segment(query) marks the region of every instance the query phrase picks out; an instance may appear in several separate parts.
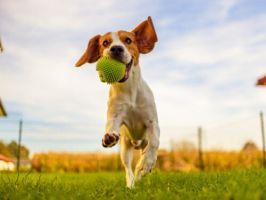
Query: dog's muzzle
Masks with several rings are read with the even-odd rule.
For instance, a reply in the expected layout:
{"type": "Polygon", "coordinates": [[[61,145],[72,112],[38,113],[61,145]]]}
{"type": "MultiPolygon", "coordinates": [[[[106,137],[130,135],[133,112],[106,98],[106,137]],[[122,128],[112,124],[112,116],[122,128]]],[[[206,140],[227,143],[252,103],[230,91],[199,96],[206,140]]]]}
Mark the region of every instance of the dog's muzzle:
{"type": "MultiPolygon", "coordinates": [[[[125,53],[124,47],[123,47],[119,45],[116,45],[112,46],[109,52],[111,53],[109,54],[112,58],[124,63],[125,63],[125,59],[124,55],[125,53]]],[[[119,82],[121,83],[126,81],[129,77],[130,71],[133,63],[133,59],[131,59],[129,63],[126,64],[126,71],[124,76],[119,82]]]]}
{"type": "Polygon", "coordinates": [[[112,46],[110,50],[111,56],[111,57],[115,59],[123,61],[121,60],[123,60],[124,52],[124,48],[122,46],[116,45],[114,46],[112,46]]]}

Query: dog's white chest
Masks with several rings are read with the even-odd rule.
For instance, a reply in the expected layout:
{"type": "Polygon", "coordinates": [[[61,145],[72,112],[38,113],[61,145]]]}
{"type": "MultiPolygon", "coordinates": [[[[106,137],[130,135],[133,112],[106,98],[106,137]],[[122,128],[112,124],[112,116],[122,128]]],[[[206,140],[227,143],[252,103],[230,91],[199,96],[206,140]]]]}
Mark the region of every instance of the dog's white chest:
{"type": "Polygon", "coordinates": [[[143,139],[145,132],[146,128],[147,128],[145,123],[143,119],[143,110],[135,106],[133,106],[129,108],[128,109],[126,116],[124,120],[124,124],[126,125],[129,130],[129,138],[135,140],[139,140],[143,139]]]}

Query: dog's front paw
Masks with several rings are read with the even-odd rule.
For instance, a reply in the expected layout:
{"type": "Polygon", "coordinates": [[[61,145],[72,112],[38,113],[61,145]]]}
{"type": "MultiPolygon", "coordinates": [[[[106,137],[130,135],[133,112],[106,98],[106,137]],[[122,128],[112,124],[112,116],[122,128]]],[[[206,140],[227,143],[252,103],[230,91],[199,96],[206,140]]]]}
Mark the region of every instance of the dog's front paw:
{"type": "Polygon", "coordinates": [[[103,138],[102,141],[103,148],[104,147],[112,147],[116,144],[118,143],[119,139],[119,135],[118,135],[114,133],[106,133],[103,138]]]}

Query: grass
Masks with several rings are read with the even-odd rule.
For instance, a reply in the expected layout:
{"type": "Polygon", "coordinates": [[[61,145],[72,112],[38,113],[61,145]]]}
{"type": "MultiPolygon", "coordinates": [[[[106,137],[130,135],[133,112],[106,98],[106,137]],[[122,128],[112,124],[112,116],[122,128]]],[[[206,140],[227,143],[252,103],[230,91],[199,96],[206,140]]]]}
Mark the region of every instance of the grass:
{"type": "Polygon", "coordinates": [[[237,170],[225,172],[196,172],[190,173],[154,172],[146,177],[131,190],[125,188],[124,175],[122,172],[83,173],[77,174],[72,173],[58,174],[50,174],[26,173],[18,175],[11,173],[0,173],[0,199],[65,199],[134,199],[138,200],[143,199],[162,199],[166,200],[177,199],[182,199],[186,200],[191,199],[237,199],[241,200],[248,199],[266,199],[266,169],[252,169],[250,170],[237,170]]]}

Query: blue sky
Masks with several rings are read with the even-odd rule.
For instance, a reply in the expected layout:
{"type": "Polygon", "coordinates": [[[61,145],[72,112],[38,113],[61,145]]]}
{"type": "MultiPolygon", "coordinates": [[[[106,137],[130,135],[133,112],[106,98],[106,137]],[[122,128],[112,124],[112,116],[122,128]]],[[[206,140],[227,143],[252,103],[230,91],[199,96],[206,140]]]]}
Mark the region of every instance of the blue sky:
{"type": "Polygon", "coordinates": [[[5,50],[0,56],[0,95],[9,114],[9,118],[0,120],[0,138],[6,141],[17,138],[18,120],[23,118],[24,122],[23,142],[34,152],[47,151],[106,151],[100,146],[106,117],[108,86],[100,82],[95,69],[95,65],[88,65],[78,69],[73,66],[86,47],[87,41],[96,34],[119,30],[131,30],[148,16],[152,16],[157,32],[159,40],[153,52],[141,57],[142,74],[153,90],[158,110],[161,129],[161,147],[169,147],[170,141],[188,140],[195,141],[197,126],[202,125],[205,131],[205,147],[238,148],[249,138],[259,143],[260,136],[257,115],[260,110],[266,111],[266,88],[258,88],[254,86],[256,79],[266,73],[266,2],[262,0],[221,0],[217,1],[205,0],[178,0],[174,1],[152,0],[145,1],[99,0],[95,1],[81,0],[58,0],[49,2],[45,0],[21,0],[0,1],[0,34],[5,50]]]}

